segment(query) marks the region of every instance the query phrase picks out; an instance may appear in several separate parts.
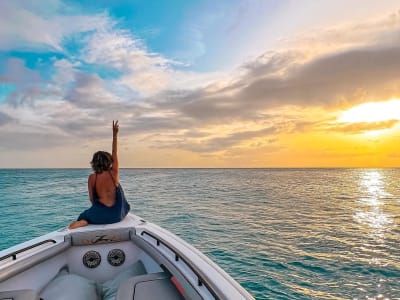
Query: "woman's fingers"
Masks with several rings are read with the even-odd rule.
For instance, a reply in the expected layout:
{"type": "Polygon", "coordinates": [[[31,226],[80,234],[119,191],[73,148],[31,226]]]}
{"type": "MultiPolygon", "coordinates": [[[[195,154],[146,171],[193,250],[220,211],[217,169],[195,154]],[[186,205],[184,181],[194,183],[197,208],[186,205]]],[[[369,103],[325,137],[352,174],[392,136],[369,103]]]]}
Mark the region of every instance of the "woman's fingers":
{"type": "Polygon", "coordinates": [[[114,121],[113,119],[113,132],[117,133],[119,129],[119,127],[118,120],[114,121]]]}

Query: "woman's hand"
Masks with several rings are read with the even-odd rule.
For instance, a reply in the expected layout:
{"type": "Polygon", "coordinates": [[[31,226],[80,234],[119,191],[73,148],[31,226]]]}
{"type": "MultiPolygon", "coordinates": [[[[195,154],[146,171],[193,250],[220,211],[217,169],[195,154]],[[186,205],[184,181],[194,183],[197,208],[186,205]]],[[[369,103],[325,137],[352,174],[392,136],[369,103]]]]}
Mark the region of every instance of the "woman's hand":
{"type": "Polygon", "coordinates": [[[114,121],[113,119],[113,136],[116,136],[118,134],[119,128],[118,120],[114,121]]]}

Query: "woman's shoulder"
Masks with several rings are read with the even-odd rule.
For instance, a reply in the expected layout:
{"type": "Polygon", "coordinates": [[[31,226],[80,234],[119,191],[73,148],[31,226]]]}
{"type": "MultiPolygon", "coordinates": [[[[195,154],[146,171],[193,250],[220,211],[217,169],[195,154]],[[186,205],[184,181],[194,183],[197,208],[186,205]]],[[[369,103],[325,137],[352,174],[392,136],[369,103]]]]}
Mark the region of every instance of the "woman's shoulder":
{"type": "Polygon", "coordinates": [[[89,175],[88,178],[88,183],[94,183],[95,179],[96,179],[97,175],[96,173],[93,173],[89,175]]]}

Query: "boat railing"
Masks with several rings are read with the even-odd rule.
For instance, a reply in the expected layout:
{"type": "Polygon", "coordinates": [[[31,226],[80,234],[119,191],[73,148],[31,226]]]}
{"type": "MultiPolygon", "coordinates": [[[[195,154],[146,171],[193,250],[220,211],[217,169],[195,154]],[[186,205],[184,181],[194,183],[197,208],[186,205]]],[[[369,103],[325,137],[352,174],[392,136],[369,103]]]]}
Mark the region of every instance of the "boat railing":
{"type": "Polygon", "coordinates": [[[156,245],[158,246],[162,245],[170,250],[175,256],[175,261],[177,262],[180,260],[184,262],[190,269],[197,278],[197,285],[200,287],[204,285],[206,288],[216,300],[220,299],[220,298],[215,292],[213,288],[211,288],[211,284],[209,284],[207,280],[203,278],[206,277],[201,275],[199,270],[187,259],[185,257],[181,252],[171,245],[166,241],[159,237],[145,230],[144,230],[139,234],[143,236],[147,235],[156,241],[156,245]]]}
{"type": "Polygon", "coordinates": [[[24,248],[20,249],[8,254],[1,257],[0,256],[0,261],[2,261],[12,257],[12,260],[16,260],[18,254],[25,252],[32,249],[48,243],[54,243],[52,244],[58,243],[54,240],[52,239],[48,239],[28,246],[24,248]]]}
{"type": "Polygon", "coordinates": [[[47,239],[33,244],[0,257],[0,262],[11,258],[12,265],[7,262],[3,265],[0,266],[1,270],[0,275],[0,282],[7,280],[15,275],[25,271],[34,266],[54,256],[71,247],[71,240],[69,235],[64,236],[64,241],[58,241],[55,239],[47,239]],[[52,245],[43,249],[39,249],[42,251],[35,251],[29,255],[28,254],[27,251],[32,250],[38,250],[39,246],[50,244],[52,245]],[[18,259],[17,255],[23,253],[28,255],[22,255],[18,259]]]}

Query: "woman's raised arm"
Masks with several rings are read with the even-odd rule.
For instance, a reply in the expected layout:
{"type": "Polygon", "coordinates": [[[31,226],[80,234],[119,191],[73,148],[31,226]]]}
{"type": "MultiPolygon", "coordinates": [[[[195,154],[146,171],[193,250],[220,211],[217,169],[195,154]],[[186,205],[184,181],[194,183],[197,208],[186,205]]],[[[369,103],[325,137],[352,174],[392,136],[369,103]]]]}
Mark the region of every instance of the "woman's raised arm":
{"type": "Polygon", "coordinates": [[[118,184],[119,182],[119,172],[118,151],[117,147],[118,141],[118,135],[119,127],[118,120],[116,121],[113,120],[113,132],[112,151],[112,156],[113,162],[112,167],[114,178],[116,182],[114,183],[118,184]]]}

